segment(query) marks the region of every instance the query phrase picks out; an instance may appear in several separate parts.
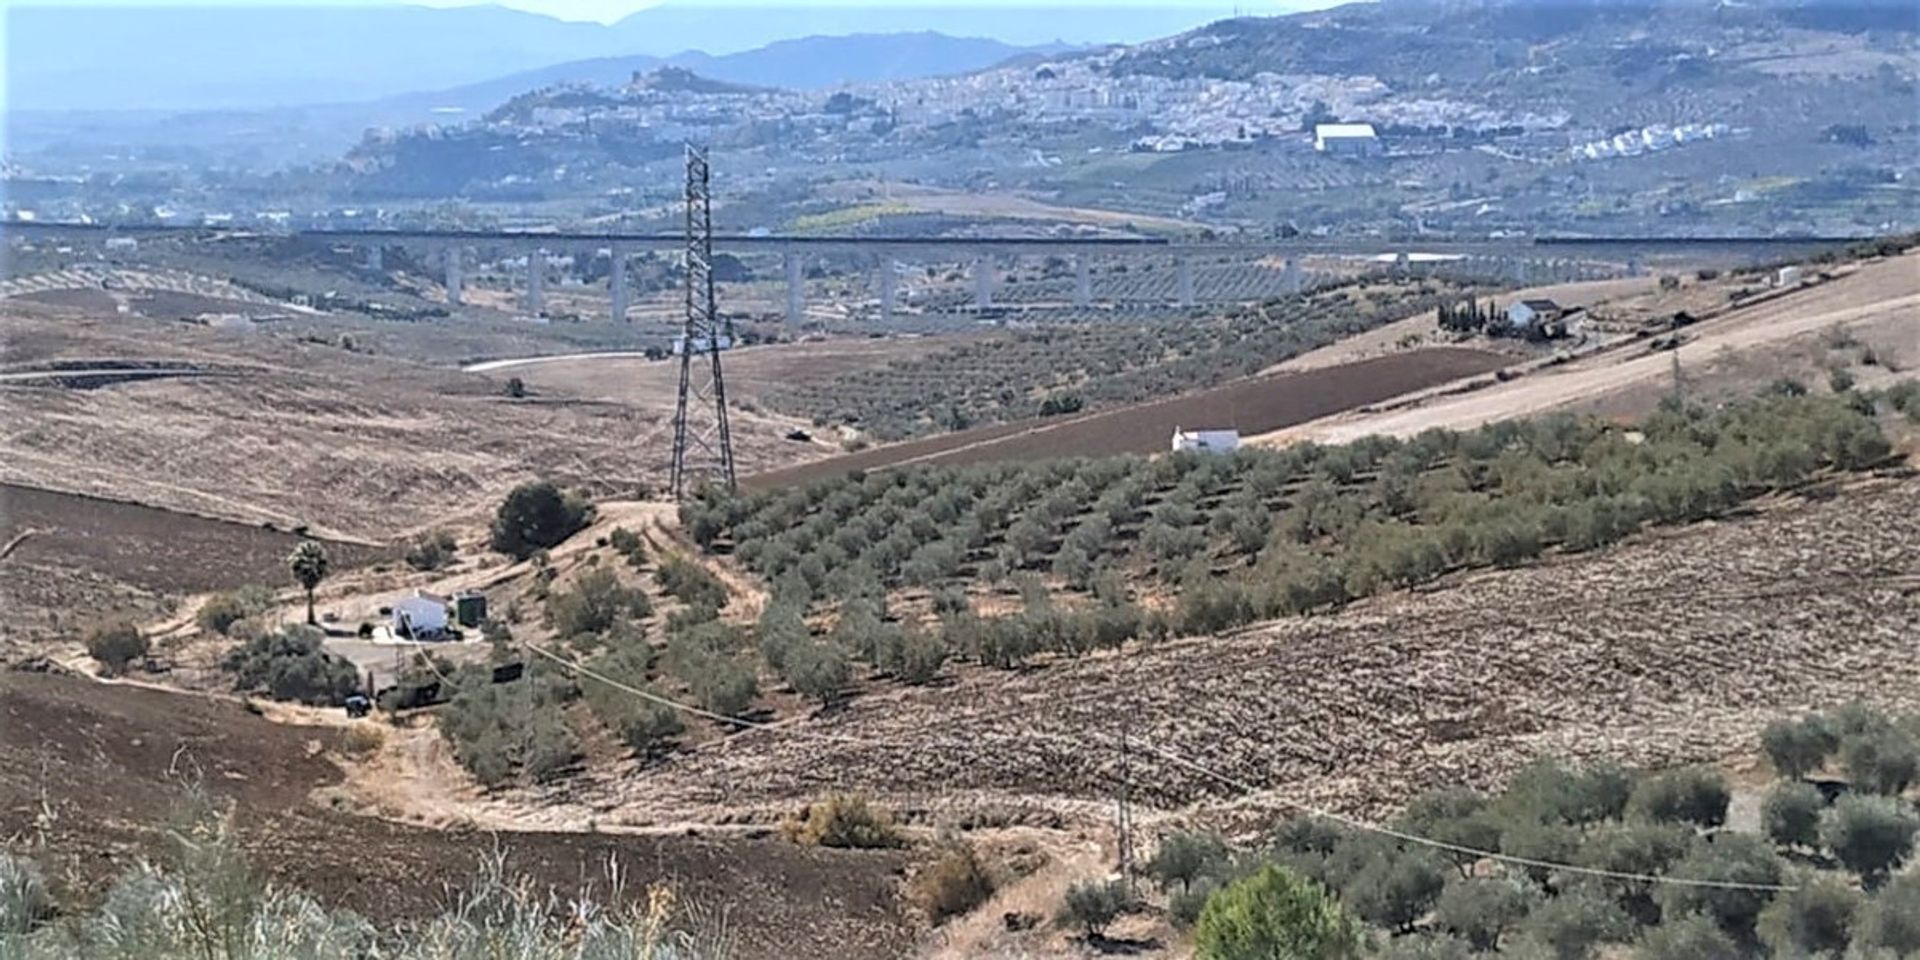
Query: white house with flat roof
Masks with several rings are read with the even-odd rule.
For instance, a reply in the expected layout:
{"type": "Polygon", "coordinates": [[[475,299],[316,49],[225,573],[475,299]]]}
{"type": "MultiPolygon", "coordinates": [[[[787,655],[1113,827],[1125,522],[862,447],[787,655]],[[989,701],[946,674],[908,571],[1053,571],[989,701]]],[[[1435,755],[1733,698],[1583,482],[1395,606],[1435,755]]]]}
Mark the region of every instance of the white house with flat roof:
{"type": "Polygon", "coordinates": [[[1331,155],[1364,156],[1377,155],[1383,148],[1371,123],[1329,123],[1314,125],[1314,147],[1316,151],[1331,155]]]}

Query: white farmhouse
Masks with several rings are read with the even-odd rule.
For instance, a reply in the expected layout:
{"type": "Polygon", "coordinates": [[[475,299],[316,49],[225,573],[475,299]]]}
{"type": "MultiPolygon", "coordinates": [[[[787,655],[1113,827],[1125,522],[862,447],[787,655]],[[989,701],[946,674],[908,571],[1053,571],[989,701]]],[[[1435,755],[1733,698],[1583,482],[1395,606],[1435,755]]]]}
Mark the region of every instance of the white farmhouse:
{"type": "Polygon", "coordinates": [[[1509,326],[1515,329],[1530,329],[1559,318],[1565,312],[1557,303],[1549,299],[1524,299],[1515,301],[1508,306],[1506,313],[1509,326]]]}
{"type": "Polygon", "coordinates": [[[1226,453],[1234,451],[1239,446],[1240,438],[1237,430],[1199,430],[1187,431],[1176,428],[1172,437],[1171,450],[1175,453],[1190,451],[1212,453],[1226,453]]]}
{"type": "Polygon", "coordinates": [[[1382,146],[1371,123],[1332,123],[1328,124],[1316,124],[1314,130],[1314,150],[1330,155],[1365,156],[1376,155],[1382,151],[1382,146]]]}
{"type": "Polygon", "coordinates": [[[448,604],[446,599],[424,591],[416,591],[415,595],[403,599],[392,605],[390,627],[393,637],[400,639],[424,640],[437,637],[446,631],[448,604]]]}

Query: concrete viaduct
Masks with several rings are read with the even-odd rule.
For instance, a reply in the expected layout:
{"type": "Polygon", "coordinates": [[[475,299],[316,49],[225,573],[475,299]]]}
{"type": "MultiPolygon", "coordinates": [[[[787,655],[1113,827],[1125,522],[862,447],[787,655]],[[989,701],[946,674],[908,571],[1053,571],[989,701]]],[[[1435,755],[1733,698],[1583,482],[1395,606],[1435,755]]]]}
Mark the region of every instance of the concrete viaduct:
{"type": "MultiPolygon", "coordinates": [[[[1168,304],[1187,308],[1212,299],[1196,278],[1195,261],[1221,256],[1268,257],[1284,261],[1283,287],[1294,292],[1306,286],[1300,260],[1308,255],[1384,258],[1402,274],[1439,262],[1524,284],[1596,278],[1589,265],[1595,258],[1618,266],[1605,275],[1639,275],[1643,258],[1684,254],[1734,263],[1806,253],[1861,238],[1693,238],[1553,237],[1488,240],[1346,239],[1301,238],[1244,242],[1121,237],[833,237],[727,233],[712,238],[716,252],[779,254],[783,262],[788,320],[797,322],[803,314],[806,260],[822,255],[848,256],[871,267],[882,320],[893,318],[901,260],[934,260],[970,264],[975,308],[992,307],[1001,261],[1022,256],[1063,256],[1074,265],[1073,305],[1093,305],[1092,260],[1115,256],[1171,260],[1176,275],[1168,304]]],[[[449,303],[460,304],[466,250],[481,246],[526,252],[529,267],[525,288],[525,308],[536,313],[544,307],[544,259],[547,254],[574,251],[610,253],[611,320],[625,322],[629,303],[626,262],[634,252],[683,250],[685,237],[675,234],[502,230],[312,229],[284,233],[215,227],[79,224],[12,221],[0,225],[0,233],[142,235],[287,238],[363,248],[369,269],[379,269],[387,248],[425,248],[442,266],[449,303]]]]}

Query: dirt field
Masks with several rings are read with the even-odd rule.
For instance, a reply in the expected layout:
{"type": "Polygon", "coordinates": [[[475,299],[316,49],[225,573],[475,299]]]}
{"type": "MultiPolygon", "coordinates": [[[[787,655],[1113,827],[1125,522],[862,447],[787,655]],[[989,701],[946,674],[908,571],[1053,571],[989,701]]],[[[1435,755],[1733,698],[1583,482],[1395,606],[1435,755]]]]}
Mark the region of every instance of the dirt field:
{"type": "Polygon", "coordinates": [[[310,802],[311,793],[341,780],[330,755],[340,730],[280,725],[249,714],[234,702],[52,675],[0,672],[0,834],[9,849],[36,858],[64,892],[86,899],[101,892],[101,885],[161,848],[159,832],[173,815],[183,785],[196,780],[221,800],[233,802],[240,842],[272,880],[305,888],[327,902],[383,921],[435,913],[481,859],[496,850],[505,854],[509,869],[566,895],[591,885],[605,892],[604,867],[612,857],[630,874],[628,894],[644,897],[647,883],[669,882],[683,902],[725,912],[743,957],[831,956],[892,959],[910,951],[914,934],[899,905],[897,876],[907,858],[892,852],[844,852],[804,848],[778,839],[436,831],[335,812],[310,802]]]}
{"type": "MultiPolygon", "coordinates": [[[[1683,390],[1706,396],[1752,390],[1785,375],[1820,384],[1831,366],[1859,364],[1861,354],[1837,358],[1830,349],[1834,331],[1844,328],[1847,337],[1874,348],[1875,368],[1859,371],[1862,384],[1920,362],[1920,252],[1864,265],[1855,273],[1725,313],[1680,330],[1683,342],[1676,351],[1651,351],[1644,342],[1632,343],[1478,391],[1431,399],[1381,412],[1340,414],[1257,438],[1256,443],[1288,443],[1302,438],[1338,443],[1374,433],[1408,436],[1433,427],[1470,428],[1486,422],[1556,410],[1622,415],[1645,412],[1673,391],[1676,357],[1683,390]]],[[[1642,312],[1703,309],[1691,286],[1631,307],[1642,312]]],[[[1726,305],[1721,292],[1715,307],[1726,305]]]]}
{"type": "Polygon", "coordinates": [[[1247,379],[1191,395],[1047,422],[1007,424],[881,447],[846,456],[755,475],[744,481],[753,488],[800,483],[849,471],[915,462],[955,465],[994,461],[1166,451],[1174,428],[1237,428],[1245,435],[1262,433],[1442,382],[1491,371],[1509,363],[1510,357],[1485,351],[1454,348],[1434,348],[1276,376],[1247,379]]]}
{"type": "MultiPolygon", "coordinates": [[[[949,687],[898,690],[858,698],[840,710],[715,742],[643,769],[595,769],[561,795],[522,796],[550,824],[582,819],[641,824],[774,816],[797,798],[832,789],[864,789],[912,815],[1059,826],[1104,822],[1118,778],[1120,717],[1131,723],[1135,797],[1153,818],[1178,817],[1249,829],[1300,801],[1376,816],[1418,789],[1450,783],[1492,784],[1533,757],[1605,757],[1647,765],[1750,758],[1762,724],[1783,712],[1863,698],[1906,710],[1920,707],[1920,665],[1909,648],[1920,623],[1920,479],[1906,475],[1857,481],[1844,491],[1767,503],[1749,517],[1642,535],[1602,553],[1550,559],[1536,567],[1452,577],[1420,592],[1384,595],[1333,615],[1283,620],[1223,638],[1197,638],[1006,673],[969,668],[949,687]],[[1155,750],[1166,750],[1274,791],[1250,797],[1167,762],[1155,750]],[[811,733],[856,739],[855,743],[810,739],[811,733]]],[[[486,815],[505,815],[514,805],[494,802],[486,815]]]]}

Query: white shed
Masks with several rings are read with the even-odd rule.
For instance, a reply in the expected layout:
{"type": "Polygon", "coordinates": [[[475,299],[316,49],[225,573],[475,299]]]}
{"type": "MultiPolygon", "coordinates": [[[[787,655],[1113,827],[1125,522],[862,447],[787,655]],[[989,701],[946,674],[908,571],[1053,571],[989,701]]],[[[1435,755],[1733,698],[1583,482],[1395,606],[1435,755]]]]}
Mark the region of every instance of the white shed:
{"type": "Polygon", "coordinates": [[[393,604],[391,615],[391,631],[396,638],[420,640],[436,637],[446,631],[448,620],[448,605],[446,599],[423,591],[416,591],[415,595],[403,599],[393,604]]]}
{"type": "Polygon", "coordinates": [[[1516,329],[1530,329],[1540,324],[1550,322],[1557,319],[1565,312],[1561,306],[1549,299],[1524,299],[1515,301],[1508,306],[1506,313],[1509,326],[1516,329]]]}
{"type": "Polygon", "coordinates": [[[1195,430],[1189,431],[1176,428],[1172,437],[1171,450],[1176,453],[1187,451],[1215,453],[1225,453],[1234,451],[1239,446],[1240,438],[1237,430],[1195,430]]]}
{"type": "Polygon", "coordinates": [[[1314,125],[1314,147],[1316,151],[1332,155],[1370,155],[1380,152],[1382,146],[1371,123],[1328,123],[1314,125]]]}
{"type": "Polygon", "coordinates": [[[1775,280],[1775,285],[1782,288],[1797,287],[1803,282],[1803,273],[1800,267],[1791,265],[1780,268],[1777,272],[1775,280]]]}

